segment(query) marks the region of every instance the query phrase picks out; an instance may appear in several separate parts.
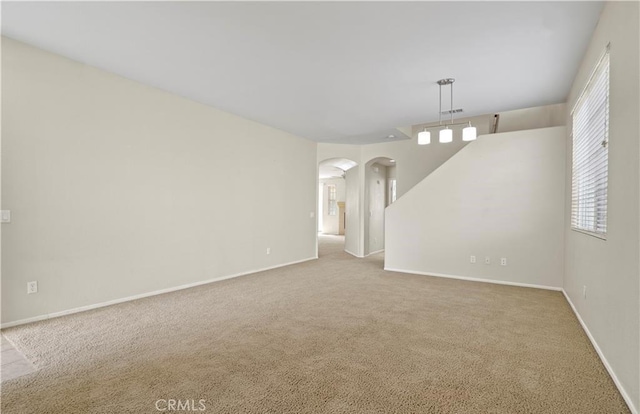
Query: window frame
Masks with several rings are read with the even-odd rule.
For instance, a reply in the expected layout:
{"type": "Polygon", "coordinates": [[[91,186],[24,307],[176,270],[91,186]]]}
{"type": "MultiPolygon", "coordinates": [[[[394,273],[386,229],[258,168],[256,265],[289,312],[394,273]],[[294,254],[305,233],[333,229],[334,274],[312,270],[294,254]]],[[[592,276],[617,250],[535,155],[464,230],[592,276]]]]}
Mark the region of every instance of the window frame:
{"type": "MultiPolygon", "coordinates": [[[[602,240],[607,240],[608,225],[609,173],[610,118],[610,45],[607,44],[571,111],[571,192],[570,229],[602,240]],[[594,101],[597,108],[604,105],[604,125],[602,133],[594,137],[585,136],[580,150],[584,154],[579,154],[581,158],[577,159],[576,151],[575,118],[576,114],[588,101],[590,94],[594,92],[605,92],[602,101],[594,101]],[[576,181],[585,180],[584,175],[597,170],[602,167],[607,176],[603,186],[598,187],[597,178],[589,177],[595,181],[587,184],[588,189],[580,191],[588,194],[590,189],[593,195],[588,198],[584,195],[576,194],[576,181]],[[591,201],[593,205],[593,221],[590,226],[584,225],[585,218],[580,218],[580,211],[586,207],[581,207],[580,199],[591,201]],[[607,149],[603,161],[594,158],[595,150],[592,150],[592,156],[585,155],[583,151],[588,151],[589,145],[594,146],[595,138],[602,139],[600,145],[607,149]],[[599,78],[606,70],[606,90],[594,89],[599,78]],[[582,165],[586,172],[579,175],[583,178],[576,178],[576,163],[587,163],[582,165]],[[604,203],[597,202],[598,197],[604,197],[604,203]],[[603,222],[604,231],[597,231],[603,222]],[[597,218],[604,213],[604,219],[601,221],[597,218]],[[591,141],[586,140],[591,137],[591,141]]],[[[598,115],[599,111],[593,111],[593,115],[598,115]]],[[[588,119],[582,122],[589,122],[588,119]]],[[[592,208],[587,205],[587,209],[592,208]]]]}
{"type": "Polygon", "coordinates": [[[327,216],[338,216],[337,193],[337,188],[335,184],[327,184],[327,194],[328,192],[327,201],[328,202],[327,209],[327,216]]]}

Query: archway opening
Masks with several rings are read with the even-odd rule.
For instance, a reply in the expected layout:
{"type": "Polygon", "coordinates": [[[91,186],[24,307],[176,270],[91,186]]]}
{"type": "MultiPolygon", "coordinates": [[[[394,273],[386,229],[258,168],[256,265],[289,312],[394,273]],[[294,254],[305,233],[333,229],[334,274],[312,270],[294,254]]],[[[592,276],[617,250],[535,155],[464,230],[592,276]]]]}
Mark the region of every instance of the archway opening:
{"type": "Polygon", "coordinates": [[[364,191],[364,251],[365,256],[384,252],[384,221],[385,209],[396,200],[397,186],[396,161],[388,157],[378,157],[369,161],[365,164],[364,191]]]}
{"type": "Polygon", "coordinates": [[[318,210],[317,214],[318,252],[319,257],[332,251],[338,251],[357,252],[358,246],[358,185],[358,166],[355,161],[344,158],[332,158],[320,162],[318,168],[318,210]]]}

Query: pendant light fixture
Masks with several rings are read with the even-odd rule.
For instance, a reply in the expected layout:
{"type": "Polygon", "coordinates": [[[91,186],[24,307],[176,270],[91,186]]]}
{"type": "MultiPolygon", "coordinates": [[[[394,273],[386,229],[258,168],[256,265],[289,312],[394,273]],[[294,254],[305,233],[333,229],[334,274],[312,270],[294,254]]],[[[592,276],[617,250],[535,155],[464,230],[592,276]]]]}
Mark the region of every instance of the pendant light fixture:
{"type": "MultiPolygon", "coordinates": [[[[450,85],[450,91],[451,95],[450,104],[450,113],[451,119],[450,123],[453,124],[453,84],[456,80],[453,78],[445,78],[447,79],[442,79],[437,82],[439,85],[439,125],[443,124],[442,123],[442,86],[446,85],[450,85]]],[[[447,143],[452,142],[453,138],[453,131],[447,127],[439,131],[439,143],[447,143]]]]}
{"type": "Polygon", "coordinates": [[[453,130],[447,127],[443,128],[445,129],[440,130],[439,135],[439,142],[442,143],[449,143],[453,141],[453,130]]]}
{"type": "Polygon", "coordinates": [[[462,140],[465,141],[472,141],[476,139],[477,137],[477,132],[475,127],[471,126],[471,123],[469,122],[468,126],[463,129],[462,132],[462,140]]]}
{"type": "Polygon", "coordinates": [[[430,144],[431,141],[430,132],[425,130],[418,133],[418,144],[421,145],[425,145],[430,144]]]}
{"type": "Polygon", "coordinates": [[[440,143],[449,143],[453,141],[453,131],[450,127],[454,126],[467,125],[462,132],[462,137],[463,141],[474,141],[477,137],[477,133],[476,128],[472,126],[470,122],[462,123],[453,123],[453,116],[454,112],[461,112],[461,110],[454,111],[453,106],[453,84],[456,80],[453,78],[445,78],[438,81],[437,82],[439,86],[439,121],[437,126],[431,127],[425,127],[423,131],[419,132],[418,137],[418,145],[426,145],[431,143],[431,133],[427,129],[441,128],[438,135],[438,139],[440,143]],[[450,102],[450,108],[449,112],[450,116],[450,122],[443,125],[442,120],[442,87],[449,84],[451,97],[450,102]]]}

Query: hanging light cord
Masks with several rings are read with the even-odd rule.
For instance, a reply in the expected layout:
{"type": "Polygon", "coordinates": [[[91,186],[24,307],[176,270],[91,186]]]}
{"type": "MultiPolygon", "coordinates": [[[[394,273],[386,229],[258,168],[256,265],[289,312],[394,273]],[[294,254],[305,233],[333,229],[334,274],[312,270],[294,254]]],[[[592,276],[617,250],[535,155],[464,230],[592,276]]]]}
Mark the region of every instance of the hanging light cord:
{"type": "Polygon", "coordinates": [[[450,109],[450,113],[451,117],[450,119],[450,123],[453,124],[453,82],[451,82],[450,85],[451,94],[450,109]]]}
{"type": "MultiPolygon", "coordinates": [[[[454,123],[453,119],[454,117],[454,97],[453,84],[456,80],[453,78],[445,78],[437,81],[439,88],[439,101],[438,128],[442,128],[443,125],[445,128],[440,130],[439,137],[441,143],[445,143],[452,142],[453,135],[452,126],[466,125],[462,132],[462,141],[472,141],[477,139],[477,129],[471,125],[470,119],[465,122],[454,123]],[[450,121],[448,125],[446,122],[446,116],[444,124],[442,118],[442,85],[450,85],[450,121]]],[[[428,130],[436,126],[424,126],[423,131],[418,134],[418,145],[426,145],[430,143],[430,133],[428,130]]],[[[461,108],[458,112],[462,112],[461,108]]]]}
{"type": "Polygon", "coordinates": [[[439,84],[439,126],[443,125],[442,124],[442,86],[443,85],[439,84]]]}

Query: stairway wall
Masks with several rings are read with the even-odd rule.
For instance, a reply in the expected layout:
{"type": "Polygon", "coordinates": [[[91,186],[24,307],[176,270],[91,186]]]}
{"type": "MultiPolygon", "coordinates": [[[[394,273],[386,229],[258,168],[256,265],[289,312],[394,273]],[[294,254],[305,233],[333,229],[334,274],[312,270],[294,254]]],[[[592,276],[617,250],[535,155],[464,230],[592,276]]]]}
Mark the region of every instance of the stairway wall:
{"type": "Polygon", "coordinates": [[[461,150],[387,209],[385,220],[385,269],[403,272],[458,277],[512,284],[532,285],[560,289],[562,285],[564,247],[565,127],[554,127],[482,136],[461,150]],[[507,265],[502,267],[499,260],[503,257],[507,258],[507,265]],[[470,263],[470,255],[476,255],[476,264],[470,263]],[[485,264],[484,257],[490,257],[490,264],[485,264]]]}

